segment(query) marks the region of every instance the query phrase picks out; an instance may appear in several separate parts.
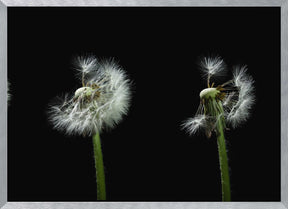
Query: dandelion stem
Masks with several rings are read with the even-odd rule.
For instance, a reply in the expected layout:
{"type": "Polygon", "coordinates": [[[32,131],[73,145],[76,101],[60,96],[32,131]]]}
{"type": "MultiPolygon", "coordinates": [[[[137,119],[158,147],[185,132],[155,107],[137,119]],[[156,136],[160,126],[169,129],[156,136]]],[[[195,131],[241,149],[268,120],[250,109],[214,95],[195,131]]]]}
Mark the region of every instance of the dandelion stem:
{"type": "Polygon", "coordinates": [[[83,71],[82,74],[82,85],[84,88],[85,85],[85,81],[84,83],[85,79],[85,75],[83,71]]]}
{"type": "Polygon", "coordinates": [[[223,122],[220,118],[217,123],[217,140],[219,156],[220,169],[221,173],[222,193],[222,201],[231,201],[230,185],[229,172],[228,162],[226,148],[224,135],[223,126],[223,122]]]}
{"type": "Polygon", "coordinates": [[[97,134],[93,135],[93,146],[95,163],[96,173],[97,192],[97,200],[106,200],[106,194],[105,177],[104,168],[102,152],[101,145],[100,136],[98,132],[97,134]]]}

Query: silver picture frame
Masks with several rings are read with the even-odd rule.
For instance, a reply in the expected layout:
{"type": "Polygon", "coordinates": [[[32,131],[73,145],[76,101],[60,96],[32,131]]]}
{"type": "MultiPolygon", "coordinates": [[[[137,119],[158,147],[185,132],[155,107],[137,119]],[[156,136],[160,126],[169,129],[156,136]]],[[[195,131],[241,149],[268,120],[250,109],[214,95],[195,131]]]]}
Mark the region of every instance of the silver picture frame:
{"type": "Polygon", "coordinates": [[[288,209],[288,116],[288,82],[288,45],[288,0],[237,0],[232,1],[224,0],[64,0],[0,0],[0,99],[0,192],[0,208],[5,209],[62,209],[66,208],[73,209],[90,209],[95,208],[108,209],[122,209],[126,208],[141,209],[145,208],[156,209],[207,209],[247,209],[288,209]],[[16,6],[55,6],[59,7],[72,6],[113,6],[117,7],[126,6],[149,6],[156,7],[161,6],[170,7],[179,6],[184,7],[188,6],[190,7],[209,6],[214,7],[225,6],[240,7],[244,6],[253,7],[281,7],[281,201],[279,202],[8,202],[7,187],[7,37],[7,7],[14,7],[16,6]]]}

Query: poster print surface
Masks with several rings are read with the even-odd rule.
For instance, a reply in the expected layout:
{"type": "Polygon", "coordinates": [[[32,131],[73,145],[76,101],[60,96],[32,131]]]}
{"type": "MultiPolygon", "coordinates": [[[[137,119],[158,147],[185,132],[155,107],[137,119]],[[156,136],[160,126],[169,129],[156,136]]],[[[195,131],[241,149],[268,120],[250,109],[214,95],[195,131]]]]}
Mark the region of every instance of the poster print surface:
{"type": "Polygon", "coordinates": [[[186,119],[195,115],[200,102],[199,92],[208,86],[199,69],[199,58],[220,56],[227,66],[226,77],[215,77],[214,85],[223,83],[233,76],[233,66],[240,64],[247,65],[248,73],[253,79],[255,101],[248,120],[239,127],[224,129],[229,167],[231,201],[280,201],[280,8],[274,8],[139,8],[8,8],[8,76],[11,96],[8,112],[8,192],[9,201],[61,201],[97,201],[97,190],[92,138],[78,135],[70,136],[54,129],[48,118],[47,110],[55,97],[63,95],[67,92],[73,93],[82,86],[74,65],[75,57],[93,55],[100,60],[112,60],[124,69],[131,82],[131,101],[129,110],[116,127],[101,134],[107,197],[107,201],[222,201],[221,180],[217,142],[214,131],[210,138],[200,132],[189,136],[181,126],[186,119]]]}

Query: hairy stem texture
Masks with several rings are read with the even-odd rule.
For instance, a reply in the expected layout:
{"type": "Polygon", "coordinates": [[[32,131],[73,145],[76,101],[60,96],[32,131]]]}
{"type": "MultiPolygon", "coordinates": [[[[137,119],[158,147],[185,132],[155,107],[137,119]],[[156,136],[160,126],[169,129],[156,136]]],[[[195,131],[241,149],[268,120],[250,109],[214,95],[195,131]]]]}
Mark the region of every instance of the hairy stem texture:
{"type": "Polygon", "coordinates": [[[93,146],[95,163],[96,173],[97,191],[97,200],[106,200],[106,194],[105,177],[104,168],[102,152],[101,145],[100,136],[98,132],[97,134],[93,135],[93,146]]]}
{"type": "Polygon", "coordinates": [[[222,201],[231,201],[230,183],[229,174],[228,160],[227,155],[225,141],[223,127],[223,122],[220,118],[217,123],[217,140],[219,156],[220,169],[221,173],[222,193],[222,201]]]}

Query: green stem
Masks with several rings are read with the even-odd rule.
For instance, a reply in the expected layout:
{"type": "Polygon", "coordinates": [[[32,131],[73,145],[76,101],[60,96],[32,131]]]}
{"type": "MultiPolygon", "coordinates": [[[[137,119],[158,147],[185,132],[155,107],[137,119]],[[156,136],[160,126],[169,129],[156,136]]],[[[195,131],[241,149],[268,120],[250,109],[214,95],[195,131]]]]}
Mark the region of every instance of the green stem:
{"type": "Polygon", "coordinates": [[[93,146],[95,163],[96,173],[97,191],[97,200],[106,200],[106,194],[105,177],[104,168],[102,152],[101,147],[101,145],[100,136],[98,132],[97,134],[93,135],[93,146]]]}
{"type": "Polygon", "coordinates": [[[220,167],[221,173],[222,193],[222,201],[231,201],[230,185],[229,172],[228,162],[226,148],[224,134],[223,127],[223,123],[221,119],[217,121],[217,140],[219,156],[220,167]]]}

